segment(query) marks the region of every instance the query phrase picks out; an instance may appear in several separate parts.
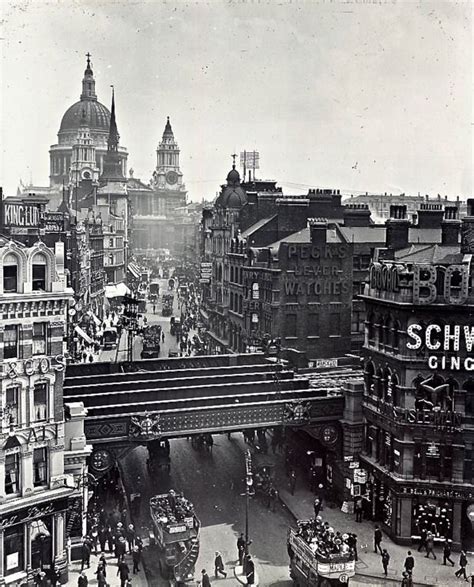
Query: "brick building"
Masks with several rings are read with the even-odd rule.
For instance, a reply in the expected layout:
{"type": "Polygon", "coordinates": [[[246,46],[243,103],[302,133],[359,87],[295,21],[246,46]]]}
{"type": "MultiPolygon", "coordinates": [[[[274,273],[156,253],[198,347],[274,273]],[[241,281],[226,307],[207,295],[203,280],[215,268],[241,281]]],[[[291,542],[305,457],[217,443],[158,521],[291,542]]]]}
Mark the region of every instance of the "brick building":
{"type": "Polygon", "coordinates": [[[459,222],[454,211],[448,209],[441,223],[442,243],[433,245],[407,245],[409,226],[402,209],[389,225],[389,248],[377,251],[363,298],[367,307],[366,334],[363,352],[365,377],[363,408],[366,422],[361,463],[367,473],[365,483],[359,485],[358,492],[366,493],[371,516],[384,524],[386,531],[398,541],[409,544],[431,530],[438,539],[447,536],[459,547],[463,539],[467,548],[473,536],[471,520],[474,489],[472,476],[474,387],[472,349],[474,326],[474,295],[472,291],[473,270],[472,266],[474,215],[462,219],[462,243],[459,245],[459,222]]]}

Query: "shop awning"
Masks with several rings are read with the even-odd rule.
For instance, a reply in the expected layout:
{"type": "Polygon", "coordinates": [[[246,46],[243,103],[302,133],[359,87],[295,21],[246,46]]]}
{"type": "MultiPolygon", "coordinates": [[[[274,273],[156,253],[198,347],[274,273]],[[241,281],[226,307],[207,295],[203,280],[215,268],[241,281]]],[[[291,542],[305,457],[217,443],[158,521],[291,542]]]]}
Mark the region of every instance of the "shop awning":
{"type": "Polygon", "coordinates": [[[91,345],[93,342],[91,338],[88,335],[83,329],[76,325],[75,328],[75,332],[86,342],[91,345]]]}
{"type": "Polygon", "coordinates": [[[111,299],[111,298],[122,297],[130,294],[130,290],[124,283],[120,283],[116,285],[110,285],[106,286],[105,291],[105,297],[111,299]]]}
{"type": "Polygon", "coordinates": [[[128,265],[128,269],[133,276],[137,279],[140,279],[140,271],[137,265],[133,263],[129,263],[128,265]]]}

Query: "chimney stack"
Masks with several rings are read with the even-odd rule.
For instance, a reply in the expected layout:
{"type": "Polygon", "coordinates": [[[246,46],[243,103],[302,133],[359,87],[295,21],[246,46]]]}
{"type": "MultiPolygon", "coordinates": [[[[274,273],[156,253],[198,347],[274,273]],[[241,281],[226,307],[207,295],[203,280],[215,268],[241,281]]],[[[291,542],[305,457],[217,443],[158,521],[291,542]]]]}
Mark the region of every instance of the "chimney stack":
{"type": "Polygon", "coordinates": [[[443,219],[443,206],[440,204],[422,203],[418,212],[418,228],[424,229],[427,228],[439,228],[443,219]]]}
{"type": "Polygon", "coordinates": [[[407,247],[409,243],[409,231],[410,223],[407,218],[407,205],[390,205],[390,217],[386,222],[386,248],[393,250],[399,250],[407,247]]]}
{"type": "Polygon", "coordinates": [[[312,244],[319,245],[325,245],[327,242],[327,229],[328,223],[327,219],[323,218],[308,218],[308,226],[310,230],[310,239],[312,244]]]}
{"type": "Polygon", "coordinates": [[[344,226],[353,227],[368,227],[370,224],[370,220],[371,214],[369,209],[368,204],[346,204],[344,208],[343,214],[344,220],[344,226]]]}
{"type": "Polygon", "coordinates": [[[442,239],[442,245],[449,246],[455,246],[459,245],[459,236],[461,223],[458,218],[458,208],[455,206],[446,206],[444,213],[444,218],[441,223],[442,239]]]}

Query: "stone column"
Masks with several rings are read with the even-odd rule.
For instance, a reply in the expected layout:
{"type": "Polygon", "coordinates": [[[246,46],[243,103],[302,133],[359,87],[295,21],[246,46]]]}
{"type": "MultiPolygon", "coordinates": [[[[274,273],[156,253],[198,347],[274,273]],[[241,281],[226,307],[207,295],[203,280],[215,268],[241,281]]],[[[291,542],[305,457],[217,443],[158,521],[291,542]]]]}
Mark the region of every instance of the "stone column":
{"type": "Polygon", "coordinates": [[[25,565],[25,567],[30,575],[32,569],[31,566],[31,527],[30,523],[25,524],[24,543],[25,565]]]}
{"type": "Polygon", "coordinates": [[[29,452],[20,453],[21,459],[21,490],[22,496],[28,495],[32,491],[34,486],[33,479],[33,451],[27,451],[29,452]]]}
{"type": "Polygon", "coordinates": [[[453,505],[453,534],[452,538],[454,547],[457,548],[461,548],[461,531],[462,509],[462,502],[456,501],[453,505]]]}
{"type": "Polygon", "coordinates": [[[412,501],[410,497],[403,497],[399,499],[398,507],[400,508],[399,512],[400,520],[400,530],[399,537],[404,538],[411,538],[411,527],[412,505],[412,501]]]}

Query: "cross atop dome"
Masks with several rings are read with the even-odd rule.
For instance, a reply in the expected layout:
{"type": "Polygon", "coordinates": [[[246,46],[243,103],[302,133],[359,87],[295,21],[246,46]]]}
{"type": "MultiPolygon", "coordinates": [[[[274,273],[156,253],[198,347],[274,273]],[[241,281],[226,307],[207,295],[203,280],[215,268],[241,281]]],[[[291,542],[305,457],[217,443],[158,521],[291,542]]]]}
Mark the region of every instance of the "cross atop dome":
{"type": "Polygon", "coordinates": [[[91,55],[88,51],[86,54],[87,62],[86,68],[84,72],[84,77],[82,83],[82,93],[80,97],[81,101],[86,100],[97,100],[97,96],[95,92],[95,82],[92,71],[90,57],[91,59],[91,55]]]}
{"type": "Polygon", "coordinates": [[[233,153],[235,154],[232,154],[231,156],[233,159],[233,169],[237,168],[236,167],[236,160],[237,154],[233,153]]]}

